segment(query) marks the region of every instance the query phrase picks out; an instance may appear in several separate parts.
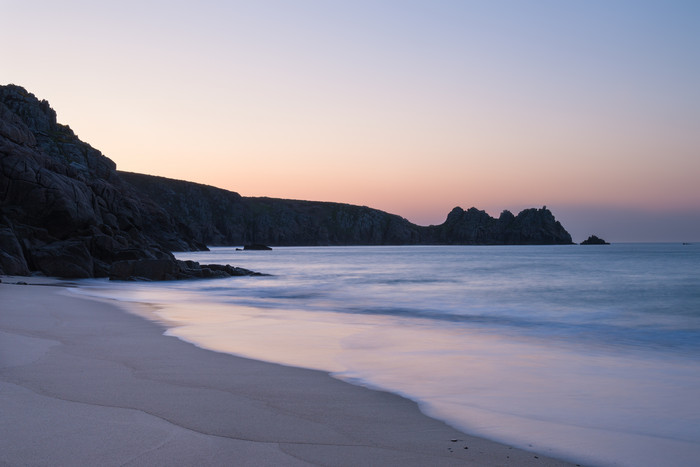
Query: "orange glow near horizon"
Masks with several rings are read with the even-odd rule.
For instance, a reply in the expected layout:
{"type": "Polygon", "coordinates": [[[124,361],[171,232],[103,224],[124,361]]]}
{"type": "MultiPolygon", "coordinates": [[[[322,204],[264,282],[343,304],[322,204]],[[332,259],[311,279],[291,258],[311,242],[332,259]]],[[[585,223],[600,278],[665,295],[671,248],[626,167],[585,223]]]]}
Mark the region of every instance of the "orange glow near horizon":
{"type": "Polygon", "coordinates": [[[601,207],[647,212],[700,211],[700,92],[700,60],[695,60],[700,34],[693,19],[700,15],[699,4],[643,5],[624,0],[613,5],[564,4],[545,9],[513,1],[500,5],[442,1],[427,5],[382,0],[368,3],[306,5],[211,2],[207,6],[138,4],[138,16],[123,5],[93,4],[87,9],[46,1],[40,9],[12,2],[5,13],[15,19],[0,31],[7,44],[22,36],[24,40],[3,55],[3,78],[49,101],[61,121],[117,163],[119,169],[199,182],[235,191],[242,195],[331,201],[365,205],[398,214],[420,224],[440,223],[454,206],[482,208],[493,215],[530,206],[601,207]],[[26,36],[26,23],[42,33],[26,36]]]}

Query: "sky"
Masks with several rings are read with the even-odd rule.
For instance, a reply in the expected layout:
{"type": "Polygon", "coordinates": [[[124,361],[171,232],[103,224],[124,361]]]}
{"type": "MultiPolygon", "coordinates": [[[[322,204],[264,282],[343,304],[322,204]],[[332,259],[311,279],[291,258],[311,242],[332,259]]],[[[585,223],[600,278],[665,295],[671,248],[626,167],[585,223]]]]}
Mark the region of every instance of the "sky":
{"type": "Polygon", "coordinates": [[[700,241],[700,1],[692,0],[511,0],[380,0],[122,1],[118,2],[2,0],[0,84],[14,83],[49,101],[63,123],[125,170],[199,182],[235,191],[242,195],[330,201],[364,205],[394,213],[422,225],[441,224],[454,206],[480,208],[497,217],[501,211],[547,206],[578,243],[592,233],[611,241],[700,241]]]}

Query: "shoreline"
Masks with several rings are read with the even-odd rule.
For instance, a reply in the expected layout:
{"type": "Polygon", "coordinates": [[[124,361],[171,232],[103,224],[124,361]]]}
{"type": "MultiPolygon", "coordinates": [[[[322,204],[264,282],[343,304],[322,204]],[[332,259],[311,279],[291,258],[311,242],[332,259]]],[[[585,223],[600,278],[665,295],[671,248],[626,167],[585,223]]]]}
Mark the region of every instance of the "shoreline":
{"type": "Polygon", "coordinates": [[[84,464],[119,465],[173,464],[235,465],[516,465],[551,466],[572,464],[463,433],[420,412],[417,404],[396,394],[356,386],[336,379],[324,372],[279,365],[207,350],[163,334],[165,327],[125,308],[130,307],[66,293],[63,289],[73,283],[41,277],[2,277],[0,292],[3,311],[0,316],[0,381],[3,416],[0,422],[0,464],[53,465],[84,464]],[[28,282],[27,286],[12,284],[18,281],[28,282]]]}

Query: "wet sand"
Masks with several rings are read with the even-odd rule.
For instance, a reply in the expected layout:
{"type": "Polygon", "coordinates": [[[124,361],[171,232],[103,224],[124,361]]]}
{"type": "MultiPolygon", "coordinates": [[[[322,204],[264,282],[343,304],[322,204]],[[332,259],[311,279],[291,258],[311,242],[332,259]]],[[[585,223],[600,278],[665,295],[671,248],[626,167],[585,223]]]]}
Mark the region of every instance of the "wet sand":
{"type": "Polygon", "coordinates": [[[204,350],[164,334],[162,326],[125,311],[116,305],[69,295],[59,281],[42,278],[0,278],[0,464],[17,465],[238,465],[411,466],[472,465],[553,466],[570,464],[480,438],[469,436],[421,413],[416,404],[397,395],[356,386],[335,379],[322,372],[277,365],[204,350]]]}

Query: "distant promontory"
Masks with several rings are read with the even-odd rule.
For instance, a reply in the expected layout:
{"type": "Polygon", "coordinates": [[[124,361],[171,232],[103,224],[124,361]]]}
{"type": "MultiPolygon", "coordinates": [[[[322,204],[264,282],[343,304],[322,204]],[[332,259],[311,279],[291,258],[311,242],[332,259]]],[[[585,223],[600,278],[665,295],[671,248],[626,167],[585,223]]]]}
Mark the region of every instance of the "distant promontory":
{"type": "Polygon", "coordinates": [[[111,277],[117,279],[137,278],[158,280],[197,277],[219,277],[253,273],[237,268],[177,261],[170,252],[200,250],[210,246],[261,244],[273,246],[459,244],[497,245],[514,244],[572,244],[571,236],[546,208],[527,209],[515,215],[505,210],[497,219],[476,208],[453,208],[442,225],[424,227],[413,224],[402,217],[367,207],[336,203],[243,197],[236,193],[205,185],[153,176],[117,171],[115,163],[78,138],[68,126],[57,123],[55,110],[18,85],[0,86],[0,274],[25,275],[36,272],[59,277],[111,277]]]}
{"type": "Polygon", "coordinates": [[[368,245],[455,244],[492,245],[519,244],[572,244],[571,236],[546,208],[523,210],[517,216],[505,210],[497,219],[473,207],[467,210],[456,207],[449,213],[445,222],[437,226],[418,226],[399,216],[368,207],[337,203],[267,198],[243,197],[236,193],[205,185],[136,173],[118,172],[119,176],[141,193],[190,228],[196,241],[212,246],[241,245],[254,243],[277,246],[368,245]]]}

